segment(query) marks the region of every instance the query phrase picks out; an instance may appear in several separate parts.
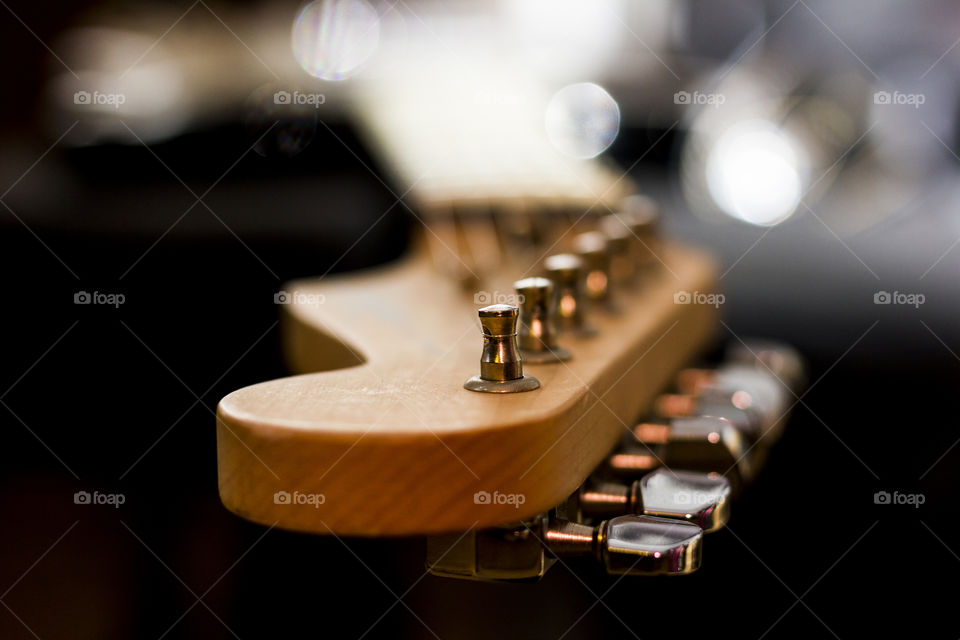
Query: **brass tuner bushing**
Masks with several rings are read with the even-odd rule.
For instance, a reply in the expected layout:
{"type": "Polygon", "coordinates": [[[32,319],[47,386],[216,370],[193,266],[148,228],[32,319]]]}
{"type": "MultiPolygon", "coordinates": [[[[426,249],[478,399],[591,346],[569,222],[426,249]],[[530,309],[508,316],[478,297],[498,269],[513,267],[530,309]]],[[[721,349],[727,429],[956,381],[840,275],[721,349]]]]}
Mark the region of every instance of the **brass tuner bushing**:
{"type": "Polygon", "coordinates": [[[523,375],[521,356],[517,344],[517,331],[518,307],[512,305],[496,304],[479,309],[479,314],[484,342],[480,366],[480,375],[472,377],[464,383],[464,388],[473,391],[493,393],[510,393],[528,391],[539,388],[540,384],[536,378],[523,375]]]}
{"type": "Polygon", "coordinates": [[[555,328],[553,324],[554,288],[553,282],[548,279],[539,277],[533,277],[515,281],[514,286],[520,301],[519,331],[518,342],[522,358],[526,362],[541,363],[567,361],[571,356],[570,352],[556,344],[555,328]]]}
{"type": "Polygon", "coordinates": [[[573,243],[575,252],[583,260],[585,269],[584,288],[586,296],[590,301],[609,309],[613,307],[611,292],[611,257],[609,241],[603,233],[595,231],[580,234],[575,237],[573,243]]]}
{"type": "Polygon", "coordinates": [[[547,258],[544,262],[544,268],[548,278],[554,282],[556,290],[555,324],[561,332],[567,332],[584,337],[593,335],[597,332],[586,324],[582,294],[583,262],[578,256],[571,254],[557,254],[547,258]]]}

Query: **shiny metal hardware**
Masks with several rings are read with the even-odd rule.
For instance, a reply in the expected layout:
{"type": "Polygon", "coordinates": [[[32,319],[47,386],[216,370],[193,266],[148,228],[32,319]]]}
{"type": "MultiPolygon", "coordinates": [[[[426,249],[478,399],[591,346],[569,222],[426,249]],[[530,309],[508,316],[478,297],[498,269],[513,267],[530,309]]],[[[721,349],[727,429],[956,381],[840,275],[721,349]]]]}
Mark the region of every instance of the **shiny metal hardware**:
{"type": "MultiPolygon", "coordinates": [[[[713,416],[727,419],[745,436],[752,442],[759,442],[765,431],[769,426],[755,409],[748,407],[741,408],[735,405],[728,397],[706,396],[696,396],[684,394],[663,394],[655,400],[656,414],[666,418],[675,418],[701,416],[713,416]]],[[[772,444],[772,438],[769,443],[764,440],[764,444],[772,444]]]]}
{"type": "Polygon", "coordinates": [[[563,333],[570,333],[582,337],[588,337],[596,334],[596,330],[588,325],[586,320],[582,293],[584,265],[580,258],[572,254],[556,254],[545,259],[544,268],[549,279],[554,282],[556,289],[556,313],[553,314],[557,328],[563,333]]]}
{"type": "Polygon", "coordinates": [[[606,237],[608,250],[610,257],[610,276],[613,284],[630,286],[635,282],[638,269],[638,263],[634,243],[638,241],[624,219],[616,215],[606,215],[600,221],[600,230],[606,237]]]}
{"type": "Polygon", "coordinates": [[[662,465],[672,469],[681,469],[704,472],[715,472],[730,478],[735,494],[754,477],[754,466],[745,439],[729,421],[718,417],[701,416],[692,418],[671,419],[668,424],[643,423],[634,428],[634,435],[640,445],[612,455],[607,459],[607,469],[620,478],[635,478],[652,469],[662,465]]]}
{"type": "Polygon", "coordinates": [[[542,542],[542,533],[546,516],[539,516],[533,520],[495,528],[469,531],[465,534],[450,534],[427,536],[426,567],[431,574],[444,577],[489,581],[494,580],[527,581],[536,580],[543,576],[557,558],[545,552],[542,542]]]}
{"type": "Polygon", "coordinates": [[[661,468],[628,485],[608,482],[596,483],[581,489],[579,493],[579,506],[581,513],[588,517],[607,517],[623,514],[649,515],[684,520],[697,525],[706,532],[713,532],[723,527],[729,519],[731,499],[731,483],[717,473],[703,473],[661,468]]]}
{"type": "Polygon", "coordinates": [[[513,284],[521,302],[520,308],[518,344],[522,359],[529,363],[541,363],[567,361],[571,358],[571,353],[557,344],[555,328],[553,322],[553,311],[555,304],[555,292],[553,283],[545,278],[534,277],[522,279],[513,284]]]}
{"type": "Polygon", "coordinates": [[[791,390],[769,372],[755,367],[751,364],[734,363],[724,365],[714,370],[689,369],[678,374],[677,385],[681,391],[699,398],[714,400],[730,404],[739,409],[752,411],[759,416],[763,425],[761,435],[766,433],[774,439],[779,436],[782,429],[783,421],[791,406],[791,390]]]}
{"type": "Polygon", "coordinates": [[[552,553],[564,557],[584,555],[596,557],[611,575],[687,575],[699,568],[701,561],[703,532],[698,526],[684,521],[650,516],[626,516],[614,517],[594,527],[588,525],[566,521],[554,521],[545,533],[545,540],[552,553]]]}
{"type": "Polygon", "coordinates": [[[573,243],[574,252],[583,260],[585,269],[584,286],[585,296],[592,302],[610,309],[616,307],[613,303],[610,268],[611,268],[611,257],[608,238],[602,233],[597,231],[592,231],[579,234],[574,238],[573,243]]]}
{"type": "Polygon", "coordinates": [[[790,346],[776,341],[757,339],[748,339],[743,342],[735,341],[728,348],[725,355],[727,361],[750,365],[761,371],[772,373],[795,392],[799,392],[805,387],[806,379],[806,365],[804,359],[797,350],[790,346]]]}
{"type": "Polygon", "coordinates": [[[635,238],[634,251],[638,267],[642,269],[649,268],[662,262],[659,257],[661,246],[659,237],[660,217],[659,207],[655,201],[646,196],[636,194],[624,198],[617,215],[627,224],[635,238]]]}
{"type": "Polygon", "coordinates": [[[529,521],[508,526],[459,534],[428,536],[426,562],[428,571],[434,575],[479,580],[535,580],[541,578],[558,557],[590,556],[601,562],[608,573],[635,575],[687,575],[700,567],[703,531],[696,525],[680,520],[648,516],[619,516],[592,526],[543,515],[529,521]]]}
{"type": "Polygon", "coordinates": [[[464,388],[473,391],[492,393],[509,393],[529,391],[539,388],[540,384],[536,378],[523,374],[521,357],[517,344],[517,325],[518,307],[510,305],[496,304],[478,309],[484,340],[480,366],[480,375],[472,377],[464,383],[464,388]]]}

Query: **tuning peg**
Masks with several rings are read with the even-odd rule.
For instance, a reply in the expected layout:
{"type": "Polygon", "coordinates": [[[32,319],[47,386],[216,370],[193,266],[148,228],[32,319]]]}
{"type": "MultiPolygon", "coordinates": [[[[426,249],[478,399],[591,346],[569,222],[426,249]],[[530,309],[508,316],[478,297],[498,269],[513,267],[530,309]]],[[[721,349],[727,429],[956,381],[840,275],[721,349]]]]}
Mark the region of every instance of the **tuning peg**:
{"type": "MultiPolygon", "coordinates": [[[[693,369],[685,370],[678,375],[677,385],[681,392],[701,398],[719,400],[731,404],[738,409],[750,410],[759,415],[765,430],[772,429],[779,431],[783,422],[783,418],[790,408],[792,391],[782,382],[767,371],[759,369],[750,364],[728,363],[713,370],[693,369]]],[[[775,432],[770,435],[776,437],[780,434],[775,432]]]]}
{"type": "Polygon", "coordinates": [[[715,472],[726,476],[729,472],[734,491],[738,492],[743,484],[750,481],[754,474],[753,464],[743,437],[729,421],[718,417],[701,416],[693,418],[671,419],[668,424],[643,423],[634,428],[634,436],[642,446],[612,455],[607,461],[608,470],[621,477],[631,478],[662,465],[672,469],[684,469],[705,472],[715,472]]]}
{"type": "Polygon", "coordinates": [[[805,386],[806,376],[806,365],[803,358],[797,350],[788,345],[770,340],[749,339],[742,342],[736,341],[729,346],[725,354],[727,361],[753,366],[758,370],[771,373],[781,380],[797,393],[805,386]]]}
{"type": "Polygon", "coordinates": [[[593,336],[597,332],[586,323],[584,308],[582,297],[582,285],[584,264],[580,258],[572,254],[556,254],[545,259],[544,268],[549,279],[553,281],[557,289],[555,318],[557,325],[561,332],[568,332],[581,337],[593,336]]]}
{"type": "Polygon", "coordinates": [[[697,525],[707,533],[721,529],[729,519],[731,484],[726,478],[715,473],[701,473],[661,468],[628,485],[604,482],[595,484],[579,491],[579,507],[582,513],[589,517],[605,517],[627,513],[656,516],[684,520],[697,525]]]}
{"type": "Polygon", "coordinates": [[[698,526],[681,520],[647,516],[619,516],[592,526],[543,514],[526,521],[500,527],[457,533],[427,536],[426,563],[429,572],[438,576],[485,581],[496,580],[526,581],[540,579],[559,557],[590,556],[602,562],[609,573],[635,575],[690,574],[700,566],[702,531],[698,526]]]}
{"type": "Polygon", "coordinates": [[[697,396],[685,394],[662,394],[655,400],[655,410],[657,414],[665,418],[675,418],[701,416],[712,416],[724,418],[730,421],[739,432],[752,442],[758,442],[769,426],[755,409],[749,407],[741,408],[735,405],[728,397],[702,396],[697,396]]]}
{"type": "Polygon", "coordinates": [[[517,345],[517,326],[518,307],[510,305],[496,304],[479,309],[479,316],[484,340],[480,366],[480,375],[472,377],[464,383],[464,388],[473,391],[493,393],[508,393],[530,391],[539,388],[540,384],[536,378],[523,374],[521,357],[517,345]]]}
{"type": "Polygon", "coordinates": [[[661,249],[659,237],[660,217],[659,207],[655,201],[646,196],[636,194],[624,198],[617,215],[625,222],[636,239],[635,246],[635,251],[638,267],[642,269],[647,268],[660,262],[659,256],[661,249]]]}
{"type": "Polygon", "coordinates": [[[603,522],[596,527],[562,520],[551,522],[545,533],[544,539],[550,551],[558,556],[594,556],[602,563],[608,573],[632,575],[687,575],[699,568],[701,561],[703,531],[697,526],[686,521],[649,516],[619,516],[603,522]]]}
{"type": "Polygon", "coordinates": [[[534,363],[556,362],[570,360],[571,353],[557,344],[555,329],[553,324],[554,284],[546,278],[533,277],[523,279],[513,283],[521,303],[520,310],[518,344],[523,361],[534,363]]]}
{"type": "Polygon", "coordinates": [[[613,283],[620,285],[632,285],[636,278],[638,264],[633,246],[636,238],[626,222],[620,217],[616,215],[607,215],[600,219],[600,231],[606,236],[610,257],[610,275],[613,283]]]}
{"type": "Polygon", "coordinates": [[[578,234],[573,241],[574,252],[583,260],[585,271],[585,293],[588,300],[609,309],[614,308],[611,286],[610,277],[611,258],[608,240],[603,233],[595,231],[578,234]]]}

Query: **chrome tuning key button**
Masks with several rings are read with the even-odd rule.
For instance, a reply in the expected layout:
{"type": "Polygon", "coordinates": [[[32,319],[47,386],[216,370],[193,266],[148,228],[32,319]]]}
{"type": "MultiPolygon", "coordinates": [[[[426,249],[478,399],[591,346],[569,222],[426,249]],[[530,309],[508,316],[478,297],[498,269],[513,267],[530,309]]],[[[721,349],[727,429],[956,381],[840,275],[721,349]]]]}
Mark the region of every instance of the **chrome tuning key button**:
{"type": "Polygon", "coordinates": [[[571,358],[571,353],[557,344],[553,320],[554,300],[554,284],[546,278],[534,277],[522,279],[513,284],[519,297],[520,307],[518,345],[523,360],[530,363],[542,363],[566,361],[571,358]]]}
{"type": "Polygon", "coordinates": [[[581,513],[588,517],[605,517],[627,513],[655,516],[684,520],[697,525],[706,532],[713,532],[723,527],[729,519],[731,498],[731,483],[718,473],[702,473],[661,468],[628,485],[612,483],[598,483],[583,488],[579,493],[579,506],[581,513]]]}
{"type": "Polygon", "coordinates": [[[759,416],[762,424],[761,433],[772,436],[771,441],[779,437],[783,422],[792,405],[790,401],[793,391],[773,375],[752,365],[734,362],[722,365],[715,370],[689,369],[678,374],[678,388],[683,392],[696,396],[703,401],[710,400],[728,403],[739,409],[748,410],[759,416]]]}
{"type": "Polygon", "coordinates": [[[547,277],[553,281],[557,290],[556,294],[555,323],[561,332],[568,333],[584,337],[595,335],[596,331],[587,324],[585,316],[582,287],[584,264],[580,258],[572,254],[557,254],[548,257],[544,262],[544,267],[547,277]]]}
{"type": "Polygon", "coordinates": [[[493,393],[509,393],[529,391],[539,388],[540,384],[536,378],[523,374],[521,357],[517,344],[517,327],[518,307],[510,305],[496,304],[479,309],[479,314],[484,342],[480,366],[480,375],[471,378],[464,383],[464,388],[473,391],[493,393]]]}
{"type": "Polygon", "coordinates": [[[788,345],[774,341],[759,339],[748,339],[743,342],[737,341],[728,348],[725,357],[728,362],[736,362],[755,366],[758,370],[771,373],[790,387],[795,392],[799,392],[806,384],[806,365],[803,358],[797,350],[788,345]]]}
{"type": "Polygon", "coordinates": [[[733,425],[726,419],[709,416],[675,419],[666,424],[643,423],[634,428],[634,436],[640,445],[617,453],[607,459],[607,469],[619,478],[632,479],[660,466],[671,468],[721,474],[730,477],[735,494],[754,477],[754,464],[745,440],[733,425]]]}
{"type": "Polygon", "coordinates": [[[633,432],[638,441],[648,446],[664,445],[667,456],[664,461],[670,468],[683,468],[724,474],[729,470],[736,470],[743,480],[752,479],[753,471],[748,455],[749,450],[740,432],[727,419],[711,416],[672,419],[668,425],[645,423],[638,425],[633,432]]]}
{"type": "Polygon", "coordinates": [[[767,426],[762,416],[750,407],[739,408],[727,397],[697,396],[682,394],[661,394],[655,402],[656,413],[666,418],[675,418],[701,416],[713,416],[727,419],[748,439],[754,443],[758,442],[763,436],[767,426]]]}
{"type": "Polygon", "coordinates": [[[602,233],[594,231],[578,234],[573,241],[574,251],[584,261],[585,273],[584,281],[586,297],[592,302],[610,309],[614,308],[612,294],[610,269],[611,265],[611,256],[608,238],[602,233]]]}
{"type": "Polygon", "coordinates": [[[544,539],[549,550],[557,556],[591,555],[597,558],[609,574],[644,575],[686,575],[698,569],[701,563],[703,531],[697,526],[685,521],[648,516],[620,516],[600,523],[597,527],[561,520],[551,522],[545,533],[544,539]]]}

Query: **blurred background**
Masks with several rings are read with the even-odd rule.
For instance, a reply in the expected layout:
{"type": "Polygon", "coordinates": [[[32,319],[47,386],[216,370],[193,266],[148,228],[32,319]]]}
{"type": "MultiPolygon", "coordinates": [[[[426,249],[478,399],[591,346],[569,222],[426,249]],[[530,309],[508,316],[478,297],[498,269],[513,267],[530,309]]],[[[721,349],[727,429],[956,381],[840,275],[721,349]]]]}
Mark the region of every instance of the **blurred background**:
{"type": "Polygon", "coordinates": [[[960,538],[953,521],[960,433],[951,405],[960,375],[957,272],[960,267],[960,6],[948,1],[778,0],[424,2],[416,0],[136,4],[1,1],[0,40],[8,76],[0,103],[0,255],[5,293],[0,506],[0,636],[5,638],[506,637],[855,637],[869,632],[960,635],[947,577],[960,568],[960,538]],[[687,579],[615,579],[587,564],[556,567],[538,584],[479,585],[423,576],[422,540],[336,540],[269,530],[231,516],[217,499],[214,411],[219,398],[239,387],[287,374],[281,358],[274,295],[288,279],[381,265],[402,256],[420,224],[400,203],[408,171],[381,130],[414,121],[424,142],[475,158],[470,127],[451,137],[444,109],[424,110],[459,80],[473,87],[469,119],[514,109],[516,96],[469,83],[476,77],[507,78],[532,92],[519,101],[544,122],[537,135],[574,160],[615,164],[662,204],[666,233],[709,250],[718,259],[725,298],[720,340],[759,335],[791,342],[808,357],[813,381],[757,484],[738,502],[730,528],[709,538],[702,570],[687,579]],[[874,504],[877,491],[924,495],[922,506],[874,504]],[[75,504],[81,491],[116,495],[121,505],[75,504]]]}

